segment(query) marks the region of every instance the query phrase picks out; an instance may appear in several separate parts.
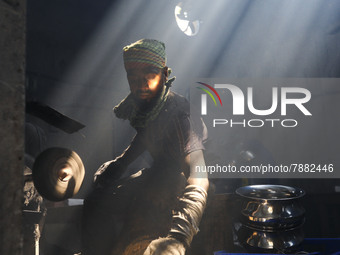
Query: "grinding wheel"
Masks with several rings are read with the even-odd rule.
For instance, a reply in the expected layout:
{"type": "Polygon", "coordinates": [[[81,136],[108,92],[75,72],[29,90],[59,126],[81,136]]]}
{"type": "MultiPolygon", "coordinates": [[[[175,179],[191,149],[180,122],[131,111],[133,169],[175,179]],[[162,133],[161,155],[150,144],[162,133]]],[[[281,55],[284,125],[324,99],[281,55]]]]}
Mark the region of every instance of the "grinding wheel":
{"type": "Polygon", "coordinates": [[[41,195],[45,198],[52,201],[61,201],[72,197],[77,194],[83,181],[85,173],[84,166],[81,159],[75,151],[63,148],[49,148],[39,154],[34,163],[32,171],[33,181],[36,188],[41,195]]]}

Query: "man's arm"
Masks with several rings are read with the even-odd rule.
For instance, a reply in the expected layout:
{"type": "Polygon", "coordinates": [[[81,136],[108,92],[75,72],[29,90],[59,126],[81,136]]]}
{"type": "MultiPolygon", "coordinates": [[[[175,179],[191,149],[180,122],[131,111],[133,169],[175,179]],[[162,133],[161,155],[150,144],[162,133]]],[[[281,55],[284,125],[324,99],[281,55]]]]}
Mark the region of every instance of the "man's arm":
{"type": "Polygon", "coordinates": [[[141,140],[141,135],[137,133],[135,137],[133,139],[130,145],[124,150],[122,154],[115,159],[115,160],[120,161],[121,164],[126,167],[129,165],[146,150],[141,140]]]}
{"type": "Polygon", "coordinates": [[[205,162],[202,150],[198,150],[192,152],[186,156],[185,161],[186,166],[190,169],[190,173],[189,177],[187,181],[189,185],[196,185],[201,187],[206,191],[208,191],[209,186],[208,175],[205,171],[197,171],[197,169],[204,169],[205,165],[205,162]]]}
{"type": "Polygon", "coordinates": [[[137,133],[137,134],[133,139],[131,143],[124,151],[121,155],[112,160],[105,163],[98,169],[94,175],[94,183],[96,187],[99,183],[101,186],[105,186],[120,178],[121,176],[126,170],[129,164],[130,164],[139,156],[146,150],[141,140],[141,136],[137,133]]]}
{"type": "Polygon", "coordinates": [[[187,247],[189,247],[194,236],[199,230],[198,226],[199,226],[206,204],[207,196],[207,192],[209,187],[209,183],[206,172],[196,170],[201,169],[205,166],[205,163],[202,150],[196,150],[187,155],[184,160],[185,167],[189,170],[189,177],[187,181],[188,184],[179,200],[179,206],[173,211],[171,231],[169,232],[169,236],[181,241],[187,247]]]}
{"type": "Polygon", "coordinates": [[[196,171],[196,166],[204,167],[205,163],[202,150],[198,150],[190,153],[185,157],[184,166],[190,170],[190,174],[188,180],[187,179],[188,184],[185,189],[183,194],[179,199],[179,206],[173,212],[171,228],[167,237],[165,238],[160,238],[150,243],[150,244],[143,255],[184,255],[187,247],[189,247],[194,236],[199,231],[198,227],[206,205],[207,193],[209,185],[207,174],[196,171]]]}

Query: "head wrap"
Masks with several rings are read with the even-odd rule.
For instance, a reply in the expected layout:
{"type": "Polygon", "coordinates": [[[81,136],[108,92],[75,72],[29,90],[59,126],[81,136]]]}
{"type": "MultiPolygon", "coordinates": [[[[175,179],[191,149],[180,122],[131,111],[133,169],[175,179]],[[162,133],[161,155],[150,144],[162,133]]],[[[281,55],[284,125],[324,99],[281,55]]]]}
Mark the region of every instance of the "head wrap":
{"type": "Polygon", "coordinates": [[[165,43],[152,39],[142,39],[123,48],[123,54],[125,69],[133,68],[139,66],[152,66],[158,68],[162,68],[166,66],[165,43]]]}

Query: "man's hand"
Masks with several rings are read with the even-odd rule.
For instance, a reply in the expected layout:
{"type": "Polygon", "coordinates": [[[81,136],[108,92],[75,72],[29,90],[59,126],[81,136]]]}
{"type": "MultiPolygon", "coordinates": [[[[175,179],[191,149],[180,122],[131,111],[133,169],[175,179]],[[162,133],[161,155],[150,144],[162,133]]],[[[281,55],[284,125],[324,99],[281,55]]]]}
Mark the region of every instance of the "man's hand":
{"type": "Polygon", "coordinates": [[[165,238],[160,238],[152,241],[147,248],[143,255],[185,255],[185,249],[184,244],[174,238],[168,237],[165,238]]]}
{"type": "Polygon", "coordinates": [[[122,164],[119,160],[120,159],[114,159],[116,160],[109,161],[100,166],[100,167],[96,172],[94,175],[94,183],[95,187],[101,186],[104,187],[114,183],[117,179],[118,180],[126,169],[126,166],[122,164]]]}

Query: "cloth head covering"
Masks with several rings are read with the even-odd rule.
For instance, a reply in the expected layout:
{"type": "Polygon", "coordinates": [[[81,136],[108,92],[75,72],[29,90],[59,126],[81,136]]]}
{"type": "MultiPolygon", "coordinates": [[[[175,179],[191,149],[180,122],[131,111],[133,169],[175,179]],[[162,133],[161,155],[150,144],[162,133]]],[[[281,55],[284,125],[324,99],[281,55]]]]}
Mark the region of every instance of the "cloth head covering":
{"type": "Polygon", "coordinates": [[[160,69],[166,66],[165,44],[157,40],[151,39],[141,39],[123,48],[123,53],[124,65],[126,70],[132,68],[142,66],[152,66],[160,69]]]}

